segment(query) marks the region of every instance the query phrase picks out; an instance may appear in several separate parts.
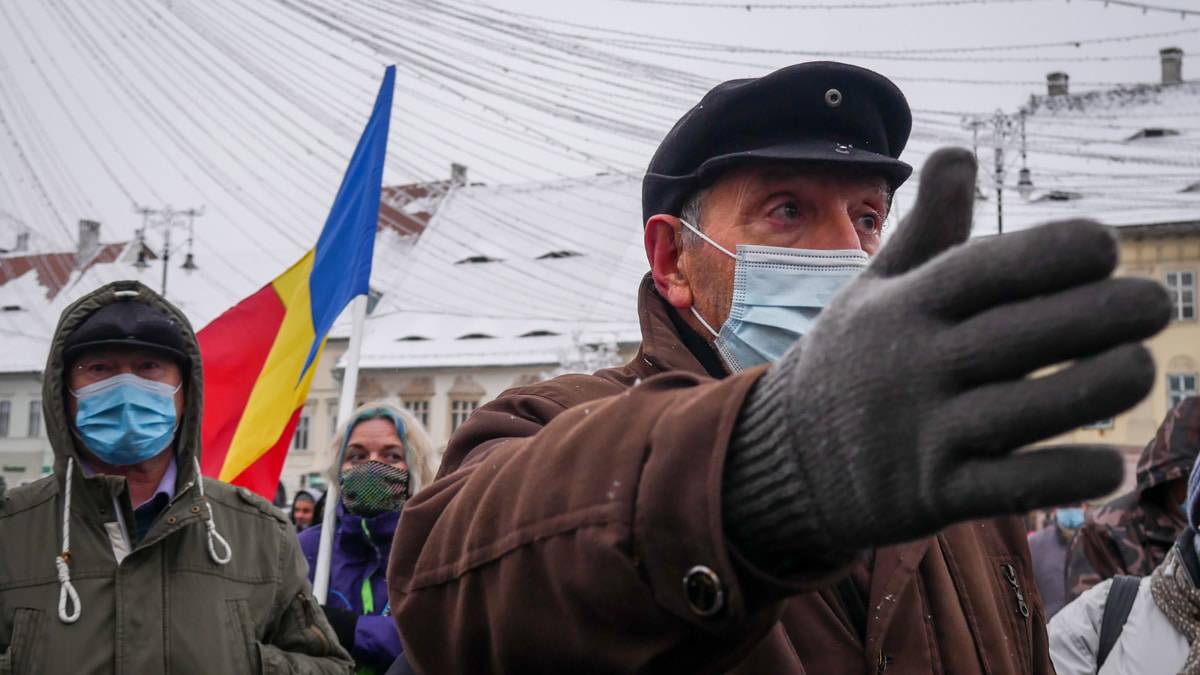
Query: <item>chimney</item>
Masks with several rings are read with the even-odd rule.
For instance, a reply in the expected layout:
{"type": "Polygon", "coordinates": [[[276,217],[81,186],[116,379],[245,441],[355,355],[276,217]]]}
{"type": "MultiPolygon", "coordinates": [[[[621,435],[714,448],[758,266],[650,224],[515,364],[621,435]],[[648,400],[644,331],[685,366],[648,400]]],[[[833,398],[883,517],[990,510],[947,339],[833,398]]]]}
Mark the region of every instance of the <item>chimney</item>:
{"type": "Polygon", "coordinates": [[[1063,72],[1053,72],[1047,74],[1046,78],[1047,84],[1047,92],[1049,96],[1066,96],[1069,92],[1069,77],[1067,73],[1063,72]]]}
{"type": "Polygon", "coordinates": [[[80,267],[93,258],[100,248],[100,222],[82,219],[78,223],[79,231],[75,261],[76,266],[80,267]]]}
{"type": "Polygon", "coordinates": [[[464,165],[456,163],[451,163],[451,174],[450,181],[452,185],[458,186],[462,186],[466,185],[467,179],[467,167],[464,165]]]}
{"type": "Polygon", "coordinates": [[[1162,78],[1162,84],[1167,85],[1181,84],[1183,82],[1182,73],[1182,69],[1183,49],[1176,47],[1169,47],[1160,50],[1162,78]]]}
{"type": "Polygon", "coordinates": [[[25,252],[29,250],[30,233],[27,231],[22,231],[17,234],[15,245],[11,252],[25,252]]]}

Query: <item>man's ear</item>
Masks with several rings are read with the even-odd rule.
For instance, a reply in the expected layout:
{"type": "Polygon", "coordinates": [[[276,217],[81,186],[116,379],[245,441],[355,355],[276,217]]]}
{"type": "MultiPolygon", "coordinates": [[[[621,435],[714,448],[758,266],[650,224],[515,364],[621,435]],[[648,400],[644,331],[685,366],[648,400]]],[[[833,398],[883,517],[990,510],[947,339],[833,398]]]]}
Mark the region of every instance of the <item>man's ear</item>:
{"type": "Polygon", "coordinates": [[[647,221],[644,234],[644,242],[653,280],[659,293],[670,304],[678,309],[685,309],[691,307],[693,303],[692,289],[685,275],[681,272],[679,264],[680,249],[677,245],[681,226],[679,219],[674,216],[663,214],[656,214],[647,221]]]}

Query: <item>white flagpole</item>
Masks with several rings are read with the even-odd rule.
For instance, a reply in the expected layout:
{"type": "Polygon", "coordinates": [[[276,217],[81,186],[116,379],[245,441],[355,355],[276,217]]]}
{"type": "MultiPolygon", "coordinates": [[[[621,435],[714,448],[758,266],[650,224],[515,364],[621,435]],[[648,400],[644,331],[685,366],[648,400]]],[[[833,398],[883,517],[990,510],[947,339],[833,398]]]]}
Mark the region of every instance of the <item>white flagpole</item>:
{"type": "MultiPolygon", "coordinates": [[[[337,421],[337,428],[342,428],[348,420],[354,409],[357,385],[362,336],[364,329],[368,297],[360,294],[352,301],[352,330],[346,354],[346,365],[339,402],[337,421]]],[[[321,605],[326,604],[330,577],[333,537],[337,519],[337,506],[340,499],[339,486],[336,480],[330,480],[325,496],[325,502],[318,556],[314,576],[313,594],[321,605]]],[[[340,462],[342,457],[338,456],[332,461],[340,462]]]]}

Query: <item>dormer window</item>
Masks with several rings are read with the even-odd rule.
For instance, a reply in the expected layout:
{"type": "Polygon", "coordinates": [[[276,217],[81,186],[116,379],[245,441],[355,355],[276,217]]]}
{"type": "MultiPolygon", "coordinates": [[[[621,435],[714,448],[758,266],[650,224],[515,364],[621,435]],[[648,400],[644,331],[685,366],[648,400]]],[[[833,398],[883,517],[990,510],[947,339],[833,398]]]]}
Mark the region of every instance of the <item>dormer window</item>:
{"type": "Polygon", "coordinates": [[[1179,131],[1173,129],[1156,127],[1142,129],[1127,139],[1129,141],[1167,137],[1180,135],[1179,131]]]}
{"type": "Polygon", "coordinates": [[[557,250],[555,251],[551,251],[537,257],[538,260],[557,259],[581,256],[582,254],[578,252],[569,250],[557,250]]]}
{"type": "Polygon", "coordinates": [[[484,333],[469,333],[458,337],[458,340],[485,339],[490,339],[495,337],[484,333]]]}
{"type": "Polygon", "coordinates": [[[556,336],[561,334],[554,332],[546,330],[533,330],[520,335],[521,338],[537,337],[556,336]]]}
{"type": "Polygon", "coordinates": [[[454,264],[478,264],[487,263],[502,262],[501,259],[492,257],[485,255],[473,255],[458,261],[454,264]]]}
{"type": "Polygon", "coordinates": [[[1032,201],[1039,202],[1049,201],[1058,202],[1076,201],[1083,198],[1083,193],[1063,190],[1052,190],[1047,192],[1032,201]]]}
{"type": "Polygon", "coordinates": [[[427,341],[431,339],[431,338],[425,336],[417,335],[408,335],[396,339],[397,342],[404,342],[427,341]]]}

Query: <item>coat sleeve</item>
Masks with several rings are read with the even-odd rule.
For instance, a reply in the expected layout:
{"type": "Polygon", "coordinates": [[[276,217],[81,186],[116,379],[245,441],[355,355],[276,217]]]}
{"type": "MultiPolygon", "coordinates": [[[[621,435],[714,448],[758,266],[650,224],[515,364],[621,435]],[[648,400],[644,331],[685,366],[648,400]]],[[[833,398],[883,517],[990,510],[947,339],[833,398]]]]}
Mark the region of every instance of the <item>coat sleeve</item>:
{"type": "Polygon", "coordinates": [[[1093,675],[1096,671],[1096,661],[1101,623],[1111,581],[1106,580],[1087,591],[1059,611],[1051,620],[1048,626],[1051,658],[1057,675],[1093,675]]]}
{"type": "Polygon", "coordinates": [[[280,585],[278,591],[276,606],[281,608],[273,628],[258,645],[262,672],[266,674],[317,675],[350,674],[353,669],[353,661],[340,645],[334,632],[312,594],[307,575],[307,564],[295,536],[281,528],[282,544],[280,585]]]}
{"type": "Polygon", "coordinates": [[[727,549],[722,530],[720,490],[725,453],[741,404],[761,369],[717,381],[680,373],[661,374],[615,394],[572,405],[557,393],[594,385],[597,378],[558,381],[557,389],[532,387],[500,398],[476,411],[450,442],[441,477],[406,505],[390,559],[389,592],[408,658],[418,672],[550,672],[587,664],[589,672],[715,672],[737,661],[764,636],[780,615],[784,596],[830,583],[827,577],[782,582],[745,568],[727,549]]]}

